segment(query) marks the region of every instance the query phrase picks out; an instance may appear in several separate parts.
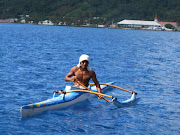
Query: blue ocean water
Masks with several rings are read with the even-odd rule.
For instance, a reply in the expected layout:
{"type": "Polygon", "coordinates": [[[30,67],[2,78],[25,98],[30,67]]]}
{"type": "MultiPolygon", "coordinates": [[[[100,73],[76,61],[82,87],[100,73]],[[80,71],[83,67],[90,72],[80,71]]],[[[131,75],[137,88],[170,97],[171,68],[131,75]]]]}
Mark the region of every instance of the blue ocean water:
{"type": "MultiPolygon", "coordinates": [[[[105,134],[142,135],[146,134],[167,135],[178,135],[180,132],[180,46],[180,32],[174,32],[154,31],[132,30],[112,29],[90,28],[52,26],[29,25],[23,24],[12,24],[0,23],[0,96],[0,134],[45,134],[50,135],[58,134],[67,135],[94,134],[98,135],[105,134]],[[113,105],[101,100],[94,98],[62,110],[50,111],[28,118],[21,118],[20,113],[20,107],[27,104],[42,101],[52,97],[54,90],[62,89],[71,82],[64,82],[64,76],[70,71],[71,67],[78,64],[78,59],[81,54],[88,54],[90,57],[90,66],[96,73],[99,82],[103,82],[116,81],[116,85],[129,90],[136,91],[141,99],[136,105],[124,108],[117,108],[113,105]]],[[[107,94],[119,97],[120,101],[130,98],[131,94],[117,89],[112,89],[105,94],[107,94]]]]}

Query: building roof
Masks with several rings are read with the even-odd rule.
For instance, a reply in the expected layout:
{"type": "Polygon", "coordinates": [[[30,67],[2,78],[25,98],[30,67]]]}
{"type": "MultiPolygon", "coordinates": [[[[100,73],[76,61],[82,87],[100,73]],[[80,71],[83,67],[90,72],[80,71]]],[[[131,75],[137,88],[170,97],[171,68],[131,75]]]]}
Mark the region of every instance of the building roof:
{"type": "Polygon", "coordinates": [[[156,26],[162,26],[160,24],[155,21],[148,21],[134,20],[123,20],[123,21],[116,23],[118,24],[131,25],[143,25],[156,26]]]}

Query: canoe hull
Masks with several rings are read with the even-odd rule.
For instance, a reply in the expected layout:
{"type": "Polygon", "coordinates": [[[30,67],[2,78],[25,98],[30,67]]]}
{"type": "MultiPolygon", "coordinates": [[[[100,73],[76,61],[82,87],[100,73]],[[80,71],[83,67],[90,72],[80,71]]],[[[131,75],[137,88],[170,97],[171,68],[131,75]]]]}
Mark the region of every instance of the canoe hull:
{"type": "MultiPolygon", "coordinates": [[[[54,94],[53,98],[40,102],[23,106],[22,106],[20,110],[22,118],[23,117],[31,117],[31,116],[39,114],[45,112],[43,111],[52,110],[56,110],[68,107],[79,102],[81,102],[96,95],[88,93],[78,92],[72,92],[74,93],[69,93],[65,95],[63,94],[58,95],[60,96],[55,96],[54,94]]],[[[103,85],[101,86],[102,92],[108,89],[110,87],[108,86],[103,85]]],[[[91,89],[92,90],[96,92],[97,92],[96,87],[94,86],[92,86],[91,89]]],[[[72,87],[68,87],[64,90],[70,90],[71,88],[72,87]]],[[[111,82],[108,84],[112,84],[115,82],[111,82]]]]}
{"type": "Polygon", "coordinates": [[[24,108],[22,105],[21,110],[21,116],[24,117],[30,117],[34,115],[40,114],[48,110],[56,110],[65,108],[69,106],[85,100],[86,99],[87,99],[85,95],[81,95],[81,96],[71,101],[62,103],[60,104],[56,104],[48,106],[41,107],[37,108],[24,108]]]}

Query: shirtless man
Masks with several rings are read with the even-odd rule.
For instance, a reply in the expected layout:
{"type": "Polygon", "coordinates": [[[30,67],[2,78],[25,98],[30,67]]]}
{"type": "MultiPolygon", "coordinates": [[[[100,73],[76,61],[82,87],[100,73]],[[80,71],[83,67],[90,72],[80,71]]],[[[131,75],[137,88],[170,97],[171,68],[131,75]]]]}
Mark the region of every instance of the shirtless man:
{"type": "MultiPolygon", "coordinates": [[[[74,82],[74,86],[79,86],[79,84],[75,81],[80,81],[81,83],[87,87],[89,85],[89,81],[92,77],[93,82],[94,82],[99,93],[101,93],[101,89],[98,81],[96,77],[96,75],[94,71],[90,69],[89,64],[89,56],[84,54],[82,55],[81,55],[79,59],[79,63],[78,65],[73,67],[70,72],[66,75],[64,79],[65,81],[69,81],[74,82]]],[[[97,96],[100,98],[102,98],[102,96],[97,96]]]]}

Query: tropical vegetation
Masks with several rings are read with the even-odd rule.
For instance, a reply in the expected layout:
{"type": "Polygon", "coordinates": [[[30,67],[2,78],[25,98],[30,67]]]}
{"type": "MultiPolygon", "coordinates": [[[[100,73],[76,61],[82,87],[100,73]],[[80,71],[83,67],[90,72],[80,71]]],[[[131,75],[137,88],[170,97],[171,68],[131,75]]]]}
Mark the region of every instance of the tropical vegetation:
{"type": "Polygon", "coordinates": [[[102,24],[106,25],[126,19],[150,20],[153,20],[156,13],[158,14],[158,19],[161,21],[175,21],[180,23],[180,0],[0,0],[0,19],[13,18],[19,18],[23,15],[30,15],[25,19],[38,23],[38,21],[46,20],[47,19],[57,23],[61,21],[61,22],[65,22],[71,24],[81,25],[87,23],[98,24],[102,24]]]}

